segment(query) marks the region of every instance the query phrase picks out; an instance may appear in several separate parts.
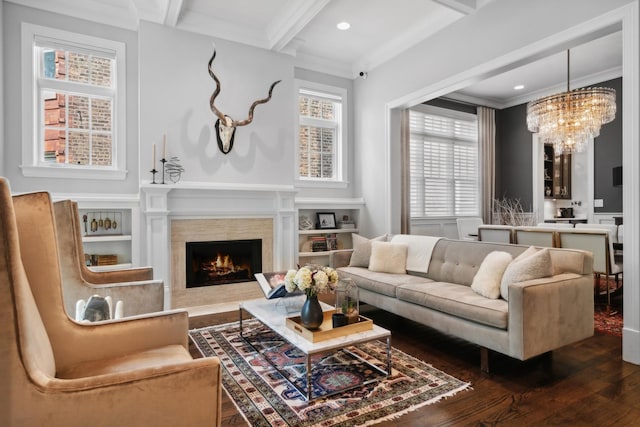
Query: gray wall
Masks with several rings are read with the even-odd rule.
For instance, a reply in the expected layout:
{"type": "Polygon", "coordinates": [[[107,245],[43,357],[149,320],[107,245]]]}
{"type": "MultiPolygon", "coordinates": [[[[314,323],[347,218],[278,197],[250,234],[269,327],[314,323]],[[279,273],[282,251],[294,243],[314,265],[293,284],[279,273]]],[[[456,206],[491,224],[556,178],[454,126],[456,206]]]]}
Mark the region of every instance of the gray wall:
{"type": "MultiPolygon", "coordinates": [[[[496,111],[496,197],[520,198],[525,210],[531,209],[532,201],[532,153],[531,146],[532,134],[528,131],[526,123],[526,103],[512,107],[496,111]]],[[[594,212],[622,212],[622,187],[614,187],[612,180],[612,168],[622,165],[622,78],[599,83],[595,86],[615,88],[617,95],[616,99],[617,109],[616,119],[601,128],[600,136],[595,139],[594,154],[594,199],[603,199],[605,205],[601,208],[595,208],[594,212]]]]}

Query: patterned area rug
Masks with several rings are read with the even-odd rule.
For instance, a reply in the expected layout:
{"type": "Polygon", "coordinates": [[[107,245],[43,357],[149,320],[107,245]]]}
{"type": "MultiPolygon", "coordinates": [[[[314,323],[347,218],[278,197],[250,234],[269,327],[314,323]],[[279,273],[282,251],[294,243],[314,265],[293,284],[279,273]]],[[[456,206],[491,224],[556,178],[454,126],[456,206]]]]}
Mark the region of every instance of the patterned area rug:
{"type": "Polygon", "coordinates": [[[601,278],[598,283],[600,296],[597,296],[594,314],[594,328],[596,332],[615,336],[622,337],[623,320],[622,305],[622,279],[620,279],[617,287],[614,279],[609,279],[601,278]],[[607,309],[606,304],[606,285],[608,281],[611,293],[611,309],[607,309]]]}
{"type": "MultiPolygon", "coordinates": [[[[470,385],[394,348],[392,352],[393,369],[390,377],[308,403],[290,382],[297,382],[306,388],[304,360],[303,355],[255,320],[243,321],[243,331],[255,333],[252,343],[260,351],[260,355],[239,336],[239,326],[237,322],[190,331],[190,337],[204,357],[219,356],[223,367],[223,386],[250,426],[364,426],[395,418],[471,387],[470,385]],[[270,357],[285,374],[281,374],[266,361],[264,355],[270,357]]],[[[362,360],[385,369],[386,355],[386,343],[375,341],[349,348],[349,352],[328,353],[312,361],[315,365],[313,379],[314,395],[332,392],[347,385],[358,385],[378,372],[362,360]]]]}

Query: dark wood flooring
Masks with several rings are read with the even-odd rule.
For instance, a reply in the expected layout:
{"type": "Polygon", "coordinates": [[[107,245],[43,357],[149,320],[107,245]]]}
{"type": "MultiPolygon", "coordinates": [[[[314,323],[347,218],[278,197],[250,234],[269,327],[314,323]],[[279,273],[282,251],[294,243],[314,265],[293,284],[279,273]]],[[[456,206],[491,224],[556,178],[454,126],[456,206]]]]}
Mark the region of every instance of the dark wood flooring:
{"type": "MultiPolygon", "coordinates": [[[[445,372],[471,384],[472,389],[407,414],[396,420],[377,424],[382,427],[393,426],[542,426],[552,425],[591,426],[640,426],[640,366],[623,362],[621,357],[622,345],[620,338],[600,334],[540,357],[523,362],[492,352],[490,359],[491,372],[487,374],[480,371],[480,353],[478,347],[403,318],[374,308],[366,314],[380,325],[391,330],[393,346],[428,363],[445,372]]],[[[222,426],[242,426],[247,425],[225,393],[222,404],[222,426]]],[[[238,312],[213,315],[192,322],[192,328],[238,320],[238,312]]],[[[194,357],[201,357],[193,345],[191,351],[194,357]]]]}

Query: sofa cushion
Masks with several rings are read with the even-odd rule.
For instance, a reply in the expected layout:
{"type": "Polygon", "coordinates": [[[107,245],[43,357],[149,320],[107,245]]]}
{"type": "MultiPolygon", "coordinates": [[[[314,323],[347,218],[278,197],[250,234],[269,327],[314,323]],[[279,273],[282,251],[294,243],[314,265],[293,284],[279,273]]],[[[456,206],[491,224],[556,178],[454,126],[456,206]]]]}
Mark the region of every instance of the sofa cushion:
{"type": "Polygon", "coordinates": [[[371,244],[371,255],[369,263],[369,270],[376,272],[395,273],[399,274],[406,273],[407,244],[403,244],[387,242],[373,241],[371,244]]]}
{"type": "Polygon", "coordinates": [[[553,276],[553,269],[549,249],[545,248],[540,250],[531,247],[520,256],[515,259],[509,264],[504,272],[501,283],[500,290],[502,298],[508,301],[508,289],[510,284],[541,278],[553,276]],[[525,257],[528,253],[530,255],[525,257]]]}
{"type": "Polygon", "coordinates": [[[349,265],[355,267],[368,267],[370,259],[371,253],[371,241],[387,241],[387,235],[383,235],[372,239],[368,239],[364,237],[354,233],[352,234],[353,252],[350,261],[349,265]]]}
{"type": "Polygon", "coordinates": [[[355,280],[359,288],[367,290],[395,298],[396,296],[396,288],[401,285],[427,283],[431,282],[431,280],[423,277],[405,274],[392,274],[388,273],[374,272],[362,267],[342,267],[337,270],[341,278],[351,278],[355,280]]]}
{"type": "Polygon", "coordinates": [[[508,302],[502,299],[492,299],[486,298],[476,293],[468,286],[445,282],[429,282],[431,283],[409,284],[399,286],[396,291],[398,300],[401,300],[419,305],[471,321],[506,330],[508,325],[508,302]]]}
{"type": "Polygon", "coordinates": [[[493,299],[500,298],[501,294],[500,287],[503,274],[505,270],[513,258],[509,253],[501,251],[493,251],[486,256],[476,274],[471,285],[471,289],[482,296],[493,299]]]}

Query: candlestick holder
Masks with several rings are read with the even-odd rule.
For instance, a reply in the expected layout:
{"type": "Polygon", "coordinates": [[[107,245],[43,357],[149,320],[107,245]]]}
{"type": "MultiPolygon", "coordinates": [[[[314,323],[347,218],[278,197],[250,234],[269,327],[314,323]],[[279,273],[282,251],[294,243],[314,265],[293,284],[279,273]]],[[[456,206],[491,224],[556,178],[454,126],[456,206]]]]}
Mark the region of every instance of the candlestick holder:
{"type": "Polygon", "coordinates": [[[165,165],[167,161],[165,158],[163,158],[161,159],[162,167],[162,184],[165,184],[165,165]]]}
{"type": "Polygon", "coordinates": [[[157,182],[155,180],[155,176],[158,171],[154,168],[149,172],[152,173],[152,180],[151,184],[157,184],[157,182]]]}

